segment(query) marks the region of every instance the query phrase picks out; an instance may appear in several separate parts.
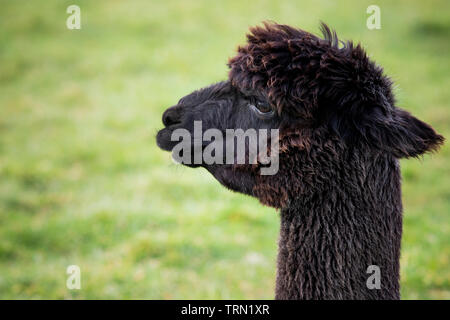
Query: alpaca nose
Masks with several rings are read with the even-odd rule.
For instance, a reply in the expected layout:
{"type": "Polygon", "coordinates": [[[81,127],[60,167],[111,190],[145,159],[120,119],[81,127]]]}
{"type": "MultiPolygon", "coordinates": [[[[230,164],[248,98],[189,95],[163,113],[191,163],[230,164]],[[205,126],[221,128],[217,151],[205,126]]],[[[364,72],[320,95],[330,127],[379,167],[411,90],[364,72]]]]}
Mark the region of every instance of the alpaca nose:
{"type": "Polygon", "coordinates": [[[171,126],[169,125],[175,124],[181,122],[180,111],[177,107],[178,106],[173,106],[175,107],[171,107],[164,112],[162,117],[162,121],[165,126],[171,126]]]}

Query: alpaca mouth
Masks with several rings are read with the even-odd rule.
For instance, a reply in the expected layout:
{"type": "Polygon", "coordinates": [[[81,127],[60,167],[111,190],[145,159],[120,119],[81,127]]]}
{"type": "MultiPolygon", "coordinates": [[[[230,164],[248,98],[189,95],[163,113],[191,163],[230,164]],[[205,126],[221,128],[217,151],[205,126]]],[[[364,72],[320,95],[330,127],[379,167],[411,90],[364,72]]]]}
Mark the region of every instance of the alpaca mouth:
{"type": "MultiPolygon", "coordinates": [[[[172,152],[175,146],[175,145],[179,143],[178,141],[172,141],[171,136],[174,130],[178,129],[176,128],[171,128],[167,127],[162,129],[157,133],[156,140],[158,147],[165,151],[167,151],[172,152]]],[[[179,162],[175,159],[173,155],[172,154],[172,158],[173,158],[175,162],[179,163],[188,167],[194,168],[201,167],[201,164],[195,164],[191,162],[179,162]]],[[[182,158],[183,156],[183,150],[179,150],[179,154],[178,156],[182,158]]]]}
{"type": "Polygon", "coordinates": [[[158,147],[165,151],[167,151],[171,152],[172,150],[178,142],[176,141],[172,141],[171,137],[173,132],[176,128],[168,127],[162,129],[157,133],[156,140],[158,147]]]}
{"type": "Polygon", "coordinates": [[[168,151],[172,151],[175,146],[178,142],[173,140],[172,137],[173,132],[177,129],[182,129],[182,113],[179,106],[173,106],[165,110],[162,117],[162,122],[165,127],[158,132],[156,137],[157,145],[163,150],[168,151]]]}
{"type": "MultiPolygon", "coordinates": [[[[165,151],[172,152],[175,147],[180,141],[177,139],[173,139],[172,135],[176,130],[181,129],[185,129],[183,125],[182,118],[182,114],[179,110],[179,107],[175,106],[168,109],[163,113],[162,121],[165,127],[157,133],[156,140],[158,147],[165,151]]],[[[195,164],[191,161],[181,162],[172,154],[172,159],[176,162],[189,167],[195,168],[200,166],[199,164],[195,164]]],[[[178,151],[178,156],[182,158],[183,156],[183,150],[178,151]]]]}

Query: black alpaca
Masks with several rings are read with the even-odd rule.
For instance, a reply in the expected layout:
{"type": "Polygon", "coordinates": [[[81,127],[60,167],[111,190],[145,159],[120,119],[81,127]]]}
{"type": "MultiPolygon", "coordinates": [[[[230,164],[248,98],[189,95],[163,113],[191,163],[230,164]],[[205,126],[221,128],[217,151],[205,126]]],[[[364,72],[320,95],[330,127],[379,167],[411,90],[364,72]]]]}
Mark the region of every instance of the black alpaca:
{"type": "Polygon", "coordinates": [[[192,133],[194,120],[202,120],[203,130],[214,128],[224,131],[229,128],[279,129],[279,172],[275,175],[259,175],[262,165],[214,164],[200,164],[225,186],[233,190],[256,197],[264,204],[281,209],[281,223],[276,290],[276,299],[399,299],[399,260],[402,229],[402,211],[399,158],[416,157],[425,152],[436,150],[445,140],[428,125],[396,106],[392,91],[392,83],[383,73],[382,68],[370,61],[361,47],[339,41],[326,25],[322,25],[323,39],[301,30],[279,24],[264,24],[264,26],[252,28],[246,45],[239,47],[237,55],[229,61],[230,71],[228,80],[197,91],[185,97],[163,114],[163,122],[166,127],[158,133],[157,142],[162,149],[171,151],[177,142],[171,140],[171,133],[178,128],[185,128],[192,133]],[[369,288],[367,270],[370,265],[379,266],[381,289],[369,288]]]}

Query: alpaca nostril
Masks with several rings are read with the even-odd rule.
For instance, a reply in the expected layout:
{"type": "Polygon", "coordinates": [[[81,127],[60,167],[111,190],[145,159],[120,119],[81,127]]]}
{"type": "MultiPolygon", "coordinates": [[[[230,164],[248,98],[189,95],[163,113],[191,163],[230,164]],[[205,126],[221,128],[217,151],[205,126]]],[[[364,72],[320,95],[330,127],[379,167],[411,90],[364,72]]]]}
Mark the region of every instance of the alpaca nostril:
{"type": "Polygon", "coordinates": [[[162,121],[165,126],[169,126],[180,122],[180,115],[178,110],[174,109],[176,107],[172,107],[168,109],[163,113],[162,121]]]}

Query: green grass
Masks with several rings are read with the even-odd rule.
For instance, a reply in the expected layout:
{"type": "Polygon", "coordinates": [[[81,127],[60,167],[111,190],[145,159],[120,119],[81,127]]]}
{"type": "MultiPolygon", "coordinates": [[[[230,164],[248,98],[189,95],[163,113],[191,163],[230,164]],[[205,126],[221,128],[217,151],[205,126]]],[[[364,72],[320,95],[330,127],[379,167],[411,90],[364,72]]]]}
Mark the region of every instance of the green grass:
{"type": "MultiPolygon", "coordinates": [[[[244,38],[247,27],[268,19],[317,32],[320,19],[335,27],[342,38],[361,41],[373,58],[385,67],[397,84],[398,104],[434,126],[443,136],[450,137],[450,64],[450,3],[446,1],[331,1],[225,1],[221,2],[201,1],[11,1],[0,1],[0,298],[199,298],[273,298],[279,220],[275,210],[263,207],[254,199],[227,191],[204,171],[174,166],[168,155],[156,147],[155,138],[163,110],[194,89],[225,78],[227,73],[226,62],[244,38]],[[82,29],[70,31],[65,26],[67,6],[74,3],[81,6],[82,29]],[[381,8],[382,30],[369,31],[366,27],[366,7],[377,3],[381,8]],[[81,266],[82,290],[67,290],[65,269],[72,264],[81,266]]],[[[401,266],[402,297],[406,299],[424,298],[450,299],[450,231],[449,224],[450,202],[450,150],[446,144],[439,154],[425,156],[422,160],[403,160],[404,231],[401,266]]]]}

